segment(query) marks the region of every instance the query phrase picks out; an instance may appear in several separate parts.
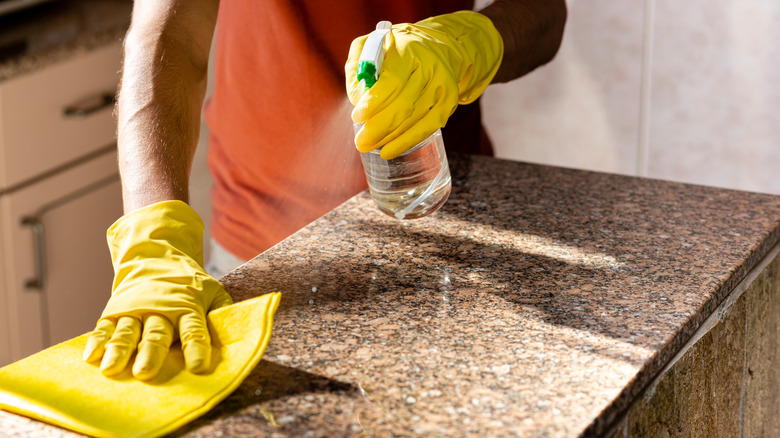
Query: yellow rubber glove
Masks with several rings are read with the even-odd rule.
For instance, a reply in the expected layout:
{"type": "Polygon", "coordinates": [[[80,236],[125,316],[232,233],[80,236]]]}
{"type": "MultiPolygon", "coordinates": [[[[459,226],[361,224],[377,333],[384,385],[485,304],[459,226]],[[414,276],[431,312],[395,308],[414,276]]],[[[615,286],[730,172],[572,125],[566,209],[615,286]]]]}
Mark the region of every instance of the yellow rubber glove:
{"type": "Polygon", "coordinates": [[[385,41],[386,53],[377,82],[368,91],[356,79],[359,57],[367,36],[353,40],[345,67],[348,96],[354,107],[352,114],[353,122],[364,125],[354,138],[359,152],[367,152],[382,146],[381,155],[384,159],[394,158],[417,144],[444,125],[459,104],[471,103],[479,97],[498,71],[503,54],[503,40],[489,18],[474,11],[460,11],[453,13],[432,17],[413,24],[395,24],[385,41]]]}
{"type": "Polygon", "coordinates": [[[100,369],[104,375],[111,376],[122,372],[137,349],[137,354],[132,369],[134,377],[145,380],[157,375],[173,341],[180,339],[187,369],[195,373],[208,371],[211,361],[211,342],[205,315],[210,311],[231,304],[232,300],[222,285],[202,269],[202,239],[204,225],[197,213],[183,201],[164,201],[141,208],[122,217],[107,230],[107,238],[115,272],[112,295],[95,329],[88,339],[83,357],[86,362],[96,362],[102,358],[100,369]]]}

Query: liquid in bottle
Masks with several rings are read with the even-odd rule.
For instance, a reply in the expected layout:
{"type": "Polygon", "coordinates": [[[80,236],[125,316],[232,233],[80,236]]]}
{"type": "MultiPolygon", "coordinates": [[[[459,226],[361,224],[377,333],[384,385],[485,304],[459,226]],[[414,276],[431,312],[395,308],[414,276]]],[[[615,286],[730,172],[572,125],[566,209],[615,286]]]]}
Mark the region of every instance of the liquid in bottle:
{"type": "Polygon", "coordinates": [[[379,148],[361,155],[370,193],[377,207],[383,212],[398,219],[412,219],[426,216],[438,210],[446,202],[451,190],[451,178],[442,138],[441,131],[437,131],[414,147],[394,159],[386,160],[381,157],[379,148]]]}

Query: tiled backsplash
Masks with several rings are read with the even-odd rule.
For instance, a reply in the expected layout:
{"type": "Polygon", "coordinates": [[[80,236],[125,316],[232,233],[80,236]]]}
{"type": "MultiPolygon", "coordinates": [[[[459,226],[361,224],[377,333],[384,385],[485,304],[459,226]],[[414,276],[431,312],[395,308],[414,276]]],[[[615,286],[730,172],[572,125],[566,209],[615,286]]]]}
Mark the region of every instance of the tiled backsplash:
{"type": "Polygon", "coordinates": [[[734,0],[693,0],[681,3],[670,0],[634,0],[619,2],[604,0],[568,0],[569,16],[563,43],[556,60],[519,80],[489,88],[483,99],[485,121],[500,157],[562,166],[635,175],[746,190],[780,194],[780,179],[776,175],[780,165],[780,81],[780,47],[776,44],[780,35],[773,24],[780,19],[780,4],[772,0],[741,2],[734,0]]]}

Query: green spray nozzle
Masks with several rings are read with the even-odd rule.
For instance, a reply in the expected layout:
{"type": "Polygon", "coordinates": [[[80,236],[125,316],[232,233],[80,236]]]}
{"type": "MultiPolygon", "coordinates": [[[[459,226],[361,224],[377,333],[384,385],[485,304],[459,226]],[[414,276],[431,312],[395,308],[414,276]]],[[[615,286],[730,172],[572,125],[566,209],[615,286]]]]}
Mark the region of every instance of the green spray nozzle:
{"type": "Polygon", "coordinates": [[[384,56],[384,41],[386,36],[390,31],[392,26],[389,21],[381,21],[376,25],[376,29],[369,34],[364,45],[359,58],[357,73],[357,80],[364,83],[367,88],[371,88],[375,83],[378,78],[381,71],[381,66],[384,56]]]}
{"type": "Polygon", "coordinates": [[[368,61],[363,61],[359,63],[357,71],[357,78],[358,82],[364,81],[366,88],[371,88],[377,80],[378,76],[377,68],[372,62],[368,61]]]}

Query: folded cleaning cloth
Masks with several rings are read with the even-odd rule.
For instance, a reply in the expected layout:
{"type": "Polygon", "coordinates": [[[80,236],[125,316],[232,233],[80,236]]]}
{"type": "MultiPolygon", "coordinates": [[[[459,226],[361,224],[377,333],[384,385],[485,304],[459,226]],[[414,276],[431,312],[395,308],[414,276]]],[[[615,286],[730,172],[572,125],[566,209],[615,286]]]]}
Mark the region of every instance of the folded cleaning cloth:
{"type": "Polygon", "coordinates": [[[183,356],[178,343],[174,344],[158,376],[145,382],[133,378],[130,366],[120,375],[111,378],[103,377],[97,365],[82,362],[82,355],[88,333],[52,347],[0,369],[0,408],[95,437],[157,437],[173,431],[205,413],[235,390],[258,364],[270,339],[275,311],[278,307],[281,293],[270,293],[215,310],[207,315],[214,344],[212,372],[198,375],[186,371],[183,356]]]}

